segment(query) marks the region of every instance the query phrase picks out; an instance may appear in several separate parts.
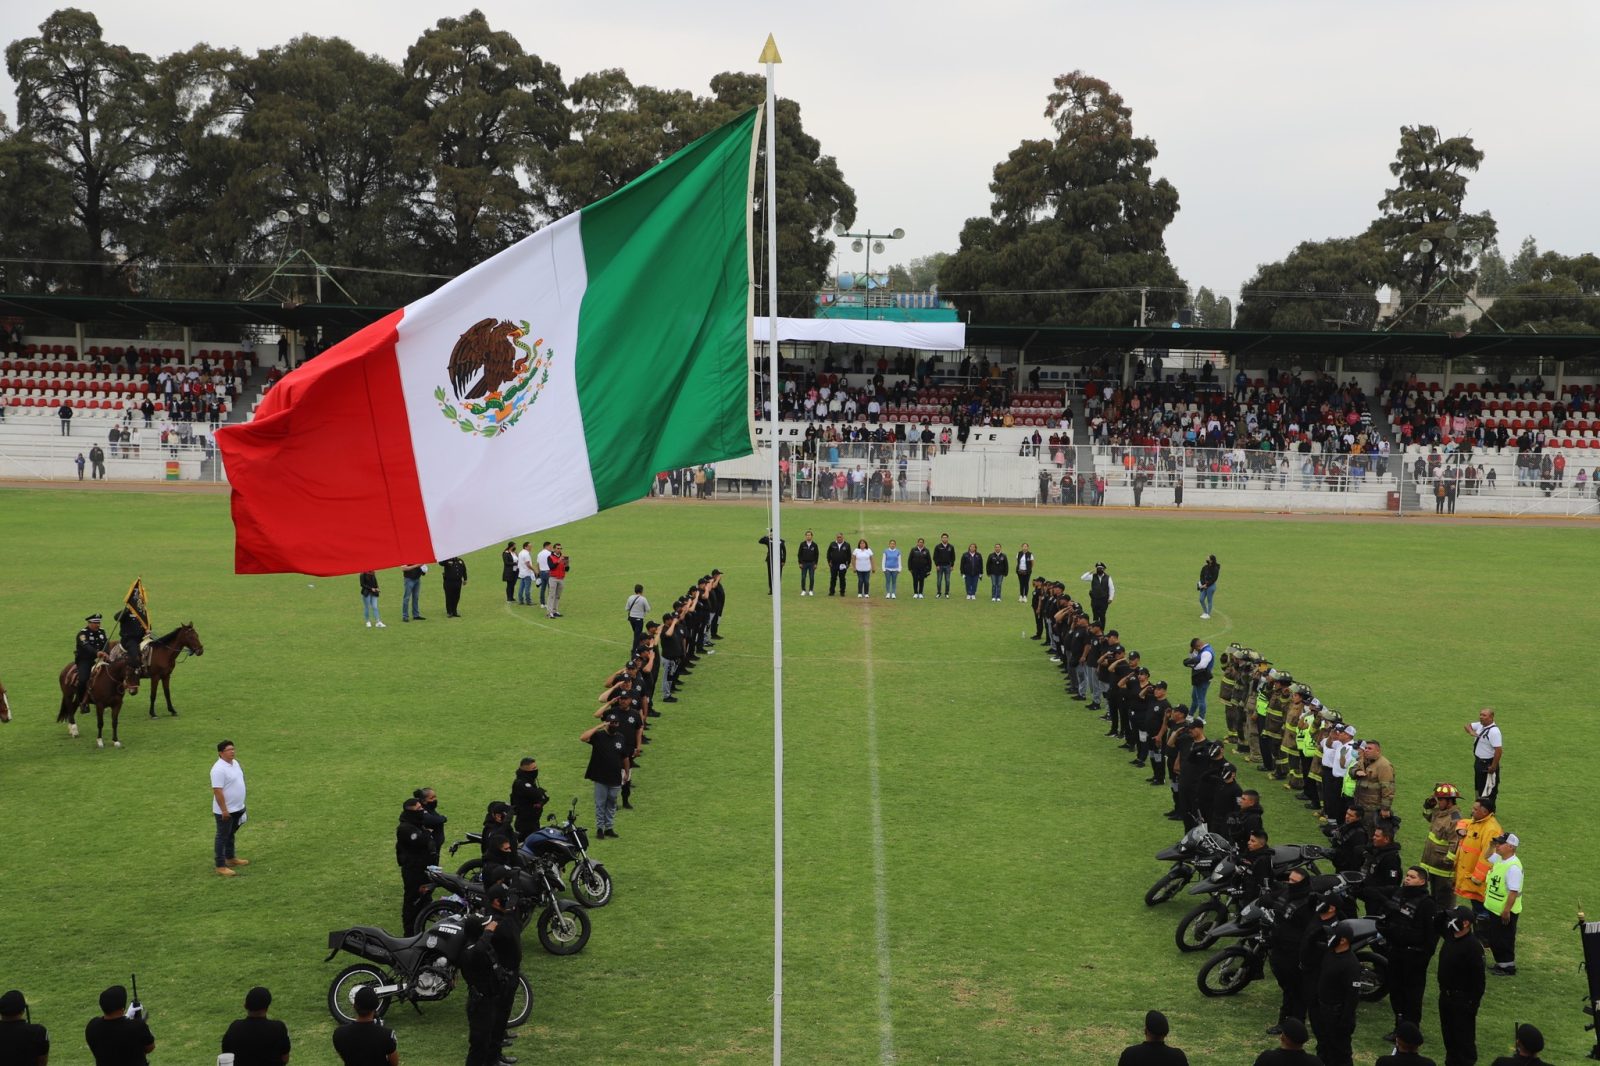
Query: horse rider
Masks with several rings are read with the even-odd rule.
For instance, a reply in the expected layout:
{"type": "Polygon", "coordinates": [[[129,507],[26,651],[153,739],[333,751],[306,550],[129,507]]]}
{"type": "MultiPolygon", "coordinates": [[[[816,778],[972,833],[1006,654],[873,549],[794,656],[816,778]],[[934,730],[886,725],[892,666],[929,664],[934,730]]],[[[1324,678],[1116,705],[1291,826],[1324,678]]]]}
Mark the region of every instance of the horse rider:
{"type": "Polygon", "coordinates": [[[81,707],[86,700],[89,677],[95,663],[106,653],[109,643],[108,635],[101,629],[102,616],[99,612],[86,617],[86,625],[78,632],[75,643],[74,657],[77,679],[76,704],[81,707]]]}
{"type": "Polygon", "coordinates": [[[119,641],[130,663],[134,669],[134,677],[144,676],[146,672],[141,650],[142,642],[147,633],[146,627],[134,611],[125,606],[112,617],[119,623],[119,641]]]}

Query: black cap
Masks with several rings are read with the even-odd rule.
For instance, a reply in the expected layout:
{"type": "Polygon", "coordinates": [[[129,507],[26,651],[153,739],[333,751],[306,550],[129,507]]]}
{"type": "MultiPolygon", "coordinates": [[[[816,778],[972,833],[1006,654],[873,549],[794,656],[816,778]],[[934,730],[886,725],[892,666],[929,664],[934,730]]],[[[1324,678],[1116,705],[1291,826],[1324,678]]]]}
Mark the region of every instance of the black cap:
{"type": "Polygon", "coordinates": [[[1420,1029],[1414,1022],[1407,1020],[1402,1020],[1394,1027],[1395,1042],[1405,1044],[1413,1048],[1420,1046],[1424,1043],[1424,1036],[1420,1029]]]}
{"type": "Polygon", "coordinates": [[[101,622],[103,620],[101,614],[97,612],[86,617],[85,621],[93,623],[101,622]]]}
{"type": "Polygon", "coordinates": [[[1170,1026],[1167,1018],[1162,1012],[1155,1010],[1147,1011],[1144,1023],[1144,1028],[1150,1035],[1160,1038],[1166,1037],[1170,1031],[1170,1026]]]}
{"type": "Polygon", "coordinates": [[[1540,1030],[1530,1024],[1524,1024],[1517,1027],[1516,1032],[1516,1041],[1521,1045],[1523,1049],[1536,1055],[1542,1051],[1545,1045],[1544,1039],[1540,1030]]]}
{"type": "Polygon", "coordinates": [[[1471,922],[1475,919],[1472,909],[1464,905],[1455,907],[1449,914],[1454,921],[1471,922]]]}
{"type": "Polygon", "coordinates": [[[267,1010],[273,1000],[270,991],[262,986],[255,986],[248,991],[244,1001],[244,1006],[247,1011],[267,1010]]]}
{"type": "Polygon", "coordinates": [[[1309,1037],[1305,1024],[1298,1018],[1291,1016],[1283,1019],[1278,1023],[1283,1035],[1290,1043],[1298,1046],[1306,1043],[1309,1037]]]}
{"type": "Polygon", "coordinates": [[[487,808],[487,812],[490,816],[497,814],[508,814],[512,813],[513,809],[510,804],[503,801],[492,801],[487,808]]]}
{"type": "Polygon", "coordinates": [[[1169,687],[1167,682],[1164,680],[1159,680],[1154,682],[1152,687],[1157,688],[1165,688],[1169,687]]]}
{"type": "Polygon", "coordinates": [[[0,1015],[10,1016],[23,1014],[28,1006],[23,993],[19,990],[13,989],[0,996],[0,1015]]]}
{"type": "Polygon", "coordinates": [[[358,1013],[370,1013],[375,1011],[379,1005],[379,996],[370,985],[364,985],[356,990],[353,999],[354,1006],[358,1013]]]}
{"type": "Polygon", "coordinates": [[[125,986],[115,985],[104,990],[99,997],[99,1005],[103,1013],[111,1013],[125,1008],[128,1001],[128,992],[125,986]]]}

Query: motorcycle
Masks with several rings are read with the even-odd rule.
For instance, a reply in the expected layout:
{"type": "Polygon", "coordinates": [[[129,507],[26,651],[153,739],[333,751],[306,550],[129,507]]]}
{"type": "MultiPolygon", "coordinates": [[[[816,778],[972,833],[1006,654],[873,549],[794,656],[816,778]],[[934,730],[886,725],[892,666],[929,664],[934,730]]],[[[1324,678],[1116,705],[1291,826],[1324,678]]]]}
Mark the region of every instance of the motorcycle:
{"type": "Polygon", "coordinates": [[[1207,874],[1221,858],[1234,852],[1233,846],[1223,835],[1211,832],[1202,824],[1190,830],[1174,845],[1164,849],[1156,854],[1156,859],[1172,863],[1171,867],[1152,886],[1145,894],[1144,901],[1147,906],[1155,906],[1171,900],[1197,876],[1207,874]]]}
{"type": "MultiPolygon", "coordinates": [[[[457,986],[457,966],[468,943],[469,931],[460,921],[442,920],[412,937],[396,937],[377,927],[357,926],[328,933],[329,954],[324,962],[331,961],[342,951],[364,960],[341,971],[330,984],[328,995],[329,1012],[338,1023],[356,1021],[355,994],[363,987],[371,987],[379,997],[377,1016],[383,1017],[393,1002],[408,1002],[421,1014],[419,1003],[443,1001],[457,986]]],[[[525,976],[520,975],[507,1027],[523,1026],[532,1012],[532,990],[525,976]]]]}
{"type": "MultiPolygon", "coordinates": [[[[571,886],[573,897],[587,908],[599,908],[609,903],[613,890],[612,879],[604,865],[593,860],[587,853],[588,832],[575,821],[577,799],[575,797],[565,821],[561,825],[550,824],[531,833],[522,843],[521,851],[526,857],[540,856],[552,859],[563,873],[571,865],[571,886]]],[[[483,859],[466,860],[456,871],[460,876],[469,877],[483,865],[483,859]]],[[[481,843],[482,834],[474,832],[450,846],[449,852],[452,856],[464,845],[481,843]]],[[[556,818],[552,814],[547,820],[553,824],[556,818]]]]}
{"type": "MultiPolygon", "coordinates": [[[[585,908],[578,903],[560,898],[558,892],[564,887],[559,870],[551,859],[535,858],[517,871],[514,889],[522,901],[515,916],[523,929],[538,911],[535,927],[541,946],[550,954],[564,956],[576,954],[586,945],[591,933],[591,920],[585,908]]],[[[460,917],[470,912],[487,910],[485,889],[481,882],[431,866],[427,874],[431,882],[446,889],[450,894],[427,905],[418,915],[417,928],[427,930],[431,925],[460,917]]]]}
{"type": "MultiPolygon", "coordinates": [[[[1190,910],[1180,921],[1175,934],[1178,949],[1183,952],[1194,952],[1212,947],[1216,942],[1215,926],[1239,919],[1249,889],[1239,878],[1239,866],[1236,857],[1227,857],[1218,862],[1205,880],[1188,888],[1189,894],[1210,895],[1211,899],[1190,910]]],[[[1327,850],[1318,846],[1290,844],[1271,847],[1273,877],[1280,879],[1287,876],[1289,870],[1298,867],[1306,869],[1315,876],[1320,873],[1317,860],[1327,858],[1327,850]]]]}

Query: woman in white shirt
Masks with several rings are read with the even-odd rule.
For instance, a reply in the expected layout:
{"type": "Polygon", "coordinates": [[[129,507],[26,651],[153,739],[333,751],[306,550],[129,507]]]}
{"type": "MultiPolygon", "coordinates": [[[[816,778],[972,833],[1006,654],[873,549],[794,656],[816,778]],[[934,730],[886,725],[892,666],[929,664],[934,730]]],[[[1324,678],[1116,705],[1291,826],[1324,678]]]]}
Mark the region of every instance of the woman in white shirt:
{"type": "Polygon", "coordinates": [[[857,548],[853,550],[854,566],[857,575],[858,591],[858,598],[869,598],[870,592],[871,576],[875,568],[873,551],[868,545],[867,540],[863,538],[858,541],[857,548]]]}

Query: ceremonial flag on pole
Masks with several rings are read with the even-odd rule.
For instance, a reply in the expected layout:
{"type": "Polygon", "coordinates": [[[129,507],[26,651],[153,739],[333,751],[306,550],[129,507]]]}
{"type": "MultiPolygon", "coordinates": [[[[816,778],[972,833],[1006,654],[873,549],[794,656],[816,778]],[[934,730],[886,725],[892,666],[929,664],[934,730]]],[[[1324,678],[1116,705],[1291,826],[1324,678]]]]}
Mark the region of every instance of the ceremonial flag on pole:
{"type": "Polygon", "coordinates": [[[149,616],[147,597],[141,578],[136,578],[125,597],[124,608],[134,617],[138,620],[147,633],[151,630],[149,616]]]}
{"type": "Polygon", "coordinates": [[[540,230],[421,299],[377,321],[286,376],[268,392],[253,421],[217,433],[232,494],[237,572],[336,575],[446,558],[595,513],[645,495],[655,472],[751,454],[750,222],[758,108],[693,143],[614,194],[540,230]]]}

